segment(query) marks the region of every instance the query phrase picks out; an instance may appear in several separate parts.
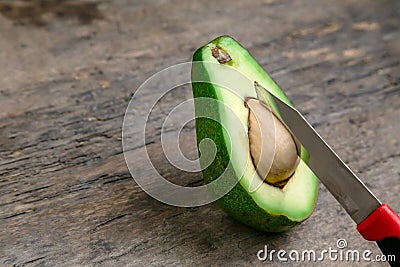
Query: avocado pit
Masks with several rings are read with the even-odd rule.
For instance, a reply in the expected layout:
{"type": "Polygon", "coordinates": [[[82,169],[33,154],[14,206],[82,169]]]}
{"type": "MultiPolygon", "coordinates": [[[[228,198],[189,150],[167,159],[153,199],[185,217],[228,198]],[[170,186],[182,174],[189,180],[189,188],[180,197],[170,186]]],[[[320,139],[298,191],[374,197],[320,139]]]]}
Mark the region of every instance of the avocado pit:
{"type": "Polygon", "coordinates": [[[283,187],[288,181],[295,171],[300,161],[299,152],[295,139],[287,128],[267,105],[258,100],[253,98],[248,98],[245,103],[246,107],[249,109],[248,124],[248,133],[250,152],[254,165],[260,177],[268,183],[278,187],[283,187]],[[273,156],[272,163],[270,162],[273,156]]]}

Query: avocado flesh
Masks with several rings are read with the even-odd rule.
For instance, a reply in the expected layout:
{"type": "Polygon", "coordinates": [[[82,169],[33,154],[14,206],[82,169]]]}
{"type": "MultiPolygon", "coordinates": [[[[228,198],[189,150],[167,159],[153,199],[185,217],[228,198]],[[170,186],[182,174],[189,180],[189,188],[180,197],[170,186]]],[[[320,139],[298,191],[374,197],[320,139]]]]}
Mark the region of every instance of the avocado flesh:
{"type": "MultiPolygon", "coordinates": [[[[216,112],[225,128],[216,122],[202,118],[196,118],[196,130],[198,143],[205,138],[213,139],[218,149],[214,162],[203,171],[204,180],[209,183],[218,177],[227,167],[230,160],[231,166],[227,173],[238,178],[239,182],[232,190],[218,201],[224,210],[233,217],[240,221],[257,229],[272,232],[280,232],[288,229],[309,217],[315,206],[318,193],[318,179],[307,166],[308,154],[304,148],[301,149],[301,160],[294,173],[288,182],[282,189],[264,182],[255,189],[251,187],[251,178],[261,179],[257,174],[249,151],[248,136],[239,134],[236,128],[238,127],[228,114],[229,110],[216,106],[205,106],[195,105],[196,113],[201,109],[210,112],[216,112]],[[243,163],[245,167],[243,172],[243,163]]],[[[290,100],[258,63],[243,47],[232,38],[227,36],[222,36],[197,50],[193,57],[193,61],[221,64],[213,55],[212,50],[216,47],[226,52],[231,59],[223,64],[232,67],[246,77],[246,81],[237,76],[227,75],[222,71],[215,68],[210,64],[201,63],[192,70],[192,76],[201,76],[201,80],[209,82],[192,82],[194,97],[206,97],[219,100],[233,110],[244,126],[248,123],[248,110],[244,104],[243,99],[250,97],[259,99],[253,83],[258,83],[287,103],[291,104],[290,100]],[[233,90],[226,90],[224,86],[233,90]]],[[[273,101],[269,99],[269,104],[278,117],[279,111],[273,101]]],[[[268,94],[263,95],[268,98],[268,94]]]]}

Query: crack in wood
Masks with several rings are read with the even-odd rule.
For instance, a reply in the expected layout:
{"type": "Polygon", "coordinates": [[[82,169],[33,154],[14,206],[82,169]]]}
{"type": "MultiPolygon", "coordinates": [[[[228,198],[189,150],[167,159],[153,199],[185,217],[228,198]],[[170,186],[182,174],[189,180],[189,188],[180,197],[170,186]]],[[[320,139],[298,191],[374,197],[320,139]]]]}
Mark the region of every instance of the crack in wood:
{"type": "Polygon", "coordinates": [[[23,215],[29,213],[25,211],[24,211],[22,212],[21,212],[5,216],[0,219],[8,219],[23,215]]]}
{"type": "Polygon", "coordinates": [[[113,222],[123,218],[129,215],[133,215],[130,213],[125,213],[127,214],[122,214],[114,217],[103,222],[98,224],[92,229],[91,228],[90,232],[95,232],[101,229],[102,228],[103,228],[107,225],[113,222]]]}
{"type": "Polygon", "coordinates": [[[23,266],[27,265],[31,263],[33,263],[46,258],[46,256],[40,256],[42,257],[38,257],[28,261],[26,261],[22,263],[21,262],[21,266],[23,266]]]}
{"type": "Polygon", "coordinates": [[[39,187],[25,191],[14,194],[14,196],[19,196],[24,194],[28,194],[30,193],[39,191],[50,187],[54,186],[54,182],[53,184],[50,184],[39,187]]]}

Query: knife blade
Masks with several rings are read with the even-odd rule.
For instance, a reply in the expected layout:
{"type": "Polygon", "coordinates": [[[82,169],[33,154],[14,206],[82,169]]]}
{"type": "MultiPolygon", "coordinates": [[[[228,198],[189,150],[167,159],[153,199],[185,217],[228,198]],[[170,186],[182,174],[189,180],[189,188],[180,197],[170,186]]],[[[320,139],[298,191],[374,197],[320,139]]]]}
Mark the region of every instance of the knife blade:
{"type": "Polygon", "coordinates": [[[298,110],[291,107],[273,95],[274,100],[278,107],[284,122],[304,147],[309,151],[310,155],[309,165],[320,180],[348,213],[354,221],[358,224],[365,220],[368,216],[382,204],[377,198],[365,185],[357,176],[343,161],[315,130],[302,115],[298,110]]]}
{"type": "Polygon", "coordinates": [[[387,256],[395,256],[390,263],[394,267],[400,260],[400,217],[386,204],[382,204],[357,176],[343,161],[316,131],[297,109],[292,107],[270,92],[255,82],[254,85],[258,96],[267,102],[272,98],[279,110],[280,115],[284,123],[292,133],[309,152],[310,156],[309,167],[312,169],[319,179],[357,224],[357,229],[366,240],[376,241],[382,252],[387,256]]]}

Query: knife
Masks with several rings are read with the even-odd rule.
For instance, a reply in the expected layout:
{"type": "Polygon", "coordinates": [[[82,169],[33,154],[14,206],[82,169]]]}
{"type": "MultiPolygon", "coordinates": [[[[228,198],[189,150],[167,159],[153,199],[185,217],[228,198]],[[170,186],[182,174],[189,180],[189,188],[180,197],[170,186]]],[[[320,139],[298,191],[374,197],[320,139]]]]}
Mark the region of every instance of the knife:
{"type": "MultiPolygon", "coordinates": [[[[364,239],[371,241],[376,241],[379,247],[385,256],[394,255],[395,259],[389,263],[393,266],[400,266],[400,217],[392,210],[388,204],[382,204],[366,186],[340,158],[307,121],[299,111],[285,103],[278,97],[269,92],[257,83],[254,84],[258,95],[265,95],[265,91],[274,99],[284,122],[293,134],[310,153],[309,167],[312,169],[319,179],[336,199],[346,211],[357,225],[357,229],[364,239]]],[[[272,98],[262,97],[267,101],[272,98]]]]}

